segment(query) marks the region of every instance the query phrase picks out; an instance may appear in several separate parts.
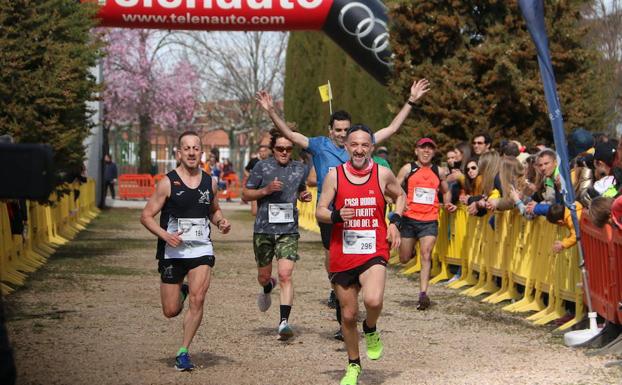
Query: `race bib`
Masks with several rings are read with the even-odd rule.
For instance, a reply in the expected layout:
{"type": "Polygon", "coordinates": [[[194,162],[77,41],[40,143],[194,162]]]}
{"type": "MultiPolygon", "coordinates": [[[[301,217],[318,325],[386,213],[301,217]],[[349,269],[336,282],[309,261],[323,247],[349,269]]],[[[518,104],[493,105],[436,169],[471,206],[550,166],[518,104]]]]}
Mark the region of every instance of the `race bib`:
{"type": "Polygon", "coordinates": [[[269,223],[291,223],[294,221],[293,210],[293,203],[270,203],[268,206],[268,215],[269,223]]]}
{"type": "Polygon", "coordinates": [[[342,248],[343,254],[372,254],[376,253],[376,230],[343,230],[343,237],[342,248]]]}
{"type": "Polygon", "coordinates": [[[178,230],[182,232],[180,236],[183,241],[209,241],[209,230],[206,218],[178,218],[178,230]]]}
{"type": "Polygon", "coordinates": [[[412,201],[415,203],[430,205],[434,204],[436,193],[436,189],[430,188],[426,188],[416,187],[413,193],[413,197],[412,201]]]}

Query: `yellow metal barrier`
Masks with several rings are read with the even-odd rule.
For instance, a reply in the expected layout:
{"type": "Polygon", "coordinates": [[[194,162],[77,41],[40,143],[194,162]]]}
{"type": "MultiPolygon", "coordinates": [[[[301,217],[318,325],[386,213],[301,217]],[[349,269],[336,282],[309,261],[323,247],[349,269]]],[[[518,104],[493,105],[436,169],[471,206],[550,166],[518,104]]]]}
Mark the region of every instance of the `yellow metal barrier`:
{"type": "Polygon", "coordinates": [[[98,213],[95,200],[95,189],[96,185],[93,180],[89,180],[81,185],[76,184],[66,185],[70,192],[59,199],[56,195],[50,196],[54,206],[40,204],[32,201],[26,201],[27,220],[24,233],[20,235],[12,235],[7,202],[0,202],[0,291],[4,294],[8,294],[24,284],[28,273],[33,272],[44,264],[49,256],[54,252],[56,246],[66,243],[88,224],[98,213]]]}

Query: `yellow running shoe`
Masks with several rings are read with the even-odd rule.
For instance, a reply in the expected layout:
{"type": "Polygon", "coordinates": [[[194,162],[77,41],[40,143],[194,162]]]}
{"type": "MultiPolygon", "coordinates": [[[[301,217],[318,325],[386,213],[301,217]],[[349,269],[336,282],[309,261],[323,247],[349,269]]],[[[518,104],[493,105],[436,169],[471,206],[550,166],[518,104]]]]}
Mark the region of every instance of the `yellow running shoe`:
{"type": "Polygon", "coordinates": [[[383,344],[377,331],[370,333],[364,333],[367,349],[367,357],[371,360],[378,360],[382,356],[383,350],[383,344]]]}
{"type": "Polygon", "coordinates": [[[340,385],[357,385],[358,377],[361,372],[361,366],[357,364],[352,363],[347,366],[346,370],[346,374],[344,376],[341,380],[340,385]]]}

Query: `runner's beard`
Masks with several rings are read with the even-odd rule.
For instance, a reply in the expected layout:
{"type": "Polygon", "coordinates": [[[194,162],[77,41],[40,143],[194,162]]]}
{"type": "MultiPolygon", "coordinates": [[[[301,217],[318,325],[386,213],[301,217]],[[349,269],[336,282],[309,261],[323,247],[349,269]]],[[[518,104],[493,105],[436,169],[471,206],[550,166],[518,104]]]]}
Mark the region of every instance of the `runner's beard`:
{"type": "Polygon", "coordinates": [[[355,168],[360,170],[365,168],[368,165],[369,159],[368,157],[363,157],[362,159],[357,157],[352,157],[351,162],[352,166],[355,168]]]}

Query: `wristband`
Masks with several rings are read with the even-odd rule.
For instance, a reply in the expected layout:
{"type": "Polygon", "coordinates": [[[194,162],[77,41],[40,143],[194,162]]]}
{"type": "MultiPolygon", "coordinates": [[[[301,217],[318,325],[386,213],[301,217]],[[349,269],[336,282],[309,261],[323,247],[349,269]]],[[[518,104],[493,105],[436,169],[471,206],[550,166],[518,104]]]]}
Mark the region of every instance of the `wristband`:
{"type": "Polygon", "coordinates": [[[411,101],[409,98],[407,101],[407,105],[408,104],[413,107],[417,106],[416,105],[416,101],[411,101]]]}
{"type": "Polygon", "coordinates": [[[389,223],[391,224],[395,224],[399,227],[400,222],[401,224],[402,216],[396,213],[394,213],[390,216],[389,223]]]}
{"type": "Polygon", "coordinates": [[[344,222],[344,221],[340,214],[340,210],[333,210],[331,213],[331,221],[334,225],[336,223],[340,223],[344,222]]]}

